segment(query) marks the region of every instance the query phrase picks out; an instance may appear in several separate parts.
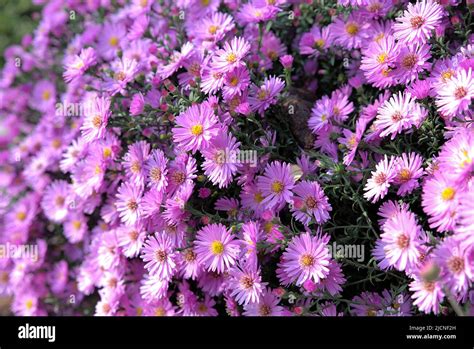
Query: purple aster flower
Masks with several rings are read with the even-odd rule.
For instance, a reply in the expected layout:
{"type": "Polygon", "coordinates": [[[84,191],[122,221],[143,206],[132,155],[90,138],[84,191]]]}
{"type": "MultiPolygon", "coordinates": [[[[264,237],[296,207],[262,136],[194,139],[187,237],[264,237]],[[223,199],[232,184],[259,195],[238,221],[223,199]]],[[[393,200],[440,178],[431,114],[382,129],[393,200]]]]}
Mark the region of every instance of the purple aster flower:
{"type": "Polygon", "coordinates": [[[221,224],[210,224],[198,231],[195,242],[196,247],[195,250],[199,260],[208,271],[214,271],[221,273],[227,270],[236,263],[236,259],[239,252],[239,247],[238,243],[233,236],[230,230],[221,224]]]}
{"type": "Polygon", "coordinates": [[[383,159],[376,165],[376,170],[371,172],[371,178],[369,178],[364,188],[365,191],[364,196],[367,200],[370,200],[374,203],[386,195],[391,184],[394,180],[396,176],[396,173],[394,169],[394,158],[390,156],[390,159],[385,155],[383,159]]]}
{"type": "Polygon", "coordinates": [[[290,164],[289,164],[276,161],[267,165],[263,176],[259,176],[257,180],[258,188],[262,191],[263,197],[262,204],[268,208],[273,208],[278,207],[282,204],[291,202],[294,194],[290,191],[294,188],[295,180],[292,173],[290,164]]]}
{"type": "Polygon", "coordinates": [[[259,87],[254,84],[251,85],[250,90],[249,103],[252,111],[256,111],[262,115],[267,108],[271,105],[277,103],[277,96],[283,89],[285,85],[283,81],[279,77],[270,76],[264,80],[263,84],[259,87]]]}
{"type": "Polygon", "coordinates": [[[229,42],[225,42],[223,49],[217,50],[211,64],[212,68],[219,72],[227,72],[232,70],[240,66],[245,66],[243,59],[248,53],[250,49],[250,45],[244,38],[240,37],[235,37],[229,42]]]}
{"type": "Polygon", "coordinates": [[[408,154],[404,153],[399,157],[395,161],[395,170],[397,174],[394,182],[400,186],[397,192],[397,196],[398,195],[404,196],[410,193],[419,186],[418,180],[423,174],[422,162],[423,160],[421,156],[413,152],[408,154]]]}
{"type": "Polygon", "coordinates": [[[293,238],[282,256],[281,268],[287,275],[291,282],[295,282],[297,286],[302,285],[306,280],[310,279],[316,283],[325,278],[329,273],[330,254],[327,246],[328,236],[312,236],[307,232],[293,238]]]}
{"type": "Polygon", "coordinates": [[[176,265],[176,253],[174,250],[175,246],[165,232],[157,233],[147,239],[141,251],[141,257],[145,264],[145,267],[151,275],[156,276],[162,280],[170,280],[175,271],[176,265]]]}
{"type": "Polygon", "coordinates": [[[325,194],[318,182],[302,181],[295,186],[293,190],[294,194],[295,194],[294,203],[291,210],[296,219],[303,223],[305,225],[309,225],[313,218],[319,225],[324,223],[330,218],[329,213],[332,209],[325,194]]]}
{"type": "Polygon", "coordinates": [[[172,129],[174,141],[185,151],[193,151],[205,149],[213,138],[219,133],[218,121],[213,109],[206,103],[198,105],[193,105],[184,112],[180,114],[176,119],[176,124],[177,126],[172,129]]]}
{"type": "Polygon", "coordinates": [[[202,165],[205,175],[209,177],[210,181],[221,188],[227,187],[231,182],[240,165],[237,160],[237,157],[239,150],[240,143],[229,133],[222,131],[210,142],[210,145],[205,149],[201,151],[205,159],[202,165]]]}
{"type": "Polygon", "coordinates": [[[115,204],[121,220],[125,225],[131,226],[135,225],[139,221],[141,217],[141,211],[142,189],[140,186],[132,184],[128,182],[123,182],[119,188],[116,196],[118,200],[115,204]]]}
{"type": "Polygon", "coordinates": [[[394,31],[394,35],[401,43],[408,44],[422,44],[428,41],[432,34],[432,32],[441,22],[444,12],[443,7],[435,1],[429,0],[422,0],[415,3],[416,4],[409,3],[402,16],[396,18],[396,22],[393,26],[394,31]]]}

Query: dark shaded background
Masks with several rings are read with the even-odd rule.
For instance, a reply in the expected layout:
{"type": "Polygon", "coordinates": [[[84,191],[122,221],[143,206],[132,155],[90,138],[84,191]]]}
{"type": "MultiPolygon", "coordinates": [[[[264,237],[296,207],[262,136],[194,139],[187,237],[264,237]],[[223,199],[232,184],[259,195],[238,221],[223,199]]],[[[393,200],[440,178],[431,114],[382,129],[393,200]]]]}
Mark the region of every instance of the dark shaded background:
{"type": "Polygon", "coordinates": [[[32,4],[31,0],[0,0],[0,67],[4,65],[4,52],[7,47],[11,45],[20,43],[23,35],[27,33],[32,33],[38,22],[33,20],[33,14],[38,11],[39,7],[32,4]]]}

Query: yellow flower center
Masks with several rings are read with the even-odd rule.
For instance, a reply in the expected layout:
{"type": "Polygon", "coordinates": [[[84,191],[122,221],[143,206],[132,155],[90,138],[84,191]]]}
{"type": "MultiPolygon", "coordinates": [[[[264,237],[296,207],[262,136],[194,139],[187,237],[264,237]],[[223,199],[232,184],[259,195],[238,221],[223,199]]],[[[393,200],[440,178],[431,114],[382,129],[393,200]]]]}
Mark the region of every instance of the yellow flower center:
{"type": "Polygon", "coordinates": [[[388,57],[389,56],[385,53],[382,53],[377,56],[377,62],[381,64],[385,62],[388,57]]]}
{"type": "Polygon", "coordinates": [[[224,246],[222,242],[217,240],[216,240],[211,243],[211,252],[215,255],[221,255],[224,251],[224,246]]]}
{"type": "Polygon", "coordinates": [[[324,46],[325,42],[323,39],[316,39],[315,42],[316,47],[322,48],[324,46]]]}
{"type": "Polygon", "coordinates": [[[219,28],[219,26],[213,25],[211,25],[208,30],[209,34],[214,35],[217,31],[219,28]]]}
{"type": "Polygon", "coordinates": [[[254,196],[254,198],[255,202],[260,203],[262,202],[264,198],[263,197],[262,193],[261,192],[257,192],[254,196]]]}
{"type": "Polygon", "coordinates": [[[346,28],[346,32],[351,36],[355,36],[359,31],[359,27],[356,23],[352,22],[351,22],[347,24],[345,28],[346,28]]]}
{"type": "Polygon", "coordinates": [[[453,199],[456,192],[454,188],[450,187],[446,187],[441,193],[441,196],[444,201],[449,201],[453,199]]]}
{"type": "Polygon", "coordinates": [[[30,299],[28,299],[25,304],[26,309],[29,310],[33,307],[33,301],[30,299]]]}
{"type": "Polygon", "coordinates": [[[314,262],[314,257],[308,254],[304,254],[301,258],[300,260],[300,264],[304,267],[309,267],[313,266],[315,261],[314,262]]]}
{"type": "Polygon", "coordinates": [[[226,59],[227,61],[227,62],[231,63],[235,63],[237,60],[237,56],[232,52],[228,54],[226,59]]]}
{"type": "Polygon", "coordinates": [[[199,124],[192,126],[191,129],[191,133],[195,136],[200,136],[203,132],[203,126],[199,124]]]}
{"type": "Polygon", "coordinates": [[[104,158],[107,158],[111,156],[112,155],[112,151],[111,148],[107,147],[103,149],[103,154],[104,158]]]}
{"type": "Polygon", "coordinates": [[[271,189],[274,193],[278,194],[282,192],[284,188],[284,184],[280,181],[274,181],[271,186],[271,189]]]}
{"type": "Polygon", "coordinates": [[[51,95],[51,92],[49,90],[45,90],[42,94],[42,99],[46,101],[50,99],[51,95]]]}
{"type": "Polygon", "coordinates": [[[24,221],[26,218],[26,213],[22,211],[16,213],[16,218],[20,221],[24,221]]]}
{"type": "Polygon", "coordinates": [[[115,47],[118,45],[119,41],[119,39],[117,37],[113,36],[111,38],[110,36],[109,42],[110,46],[115,47]]]}
{"type": "Polygon", "coordinates": [[[72,222],[72,225],[75,230],[79,230],[80,229],[82,224],[81,223],[79,220],[76,220],[72,222]]]}

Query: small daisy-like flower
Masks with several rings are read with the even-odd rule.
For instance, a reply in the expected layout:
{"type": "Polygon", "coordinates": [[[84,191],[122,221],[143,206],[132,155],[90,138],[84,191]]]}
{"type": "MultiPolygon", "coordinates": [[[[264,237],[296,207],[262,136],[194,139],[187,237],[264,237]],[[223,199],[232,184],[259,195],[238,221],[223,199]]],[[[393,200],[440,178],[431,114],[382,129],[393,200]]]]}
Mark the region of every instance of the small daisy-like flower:
{"type": "Polygon", "coordinates": [[[112,77],[106,77],[104,83],[104,89],[110,93],[112,97],[113,96],[118,93],[122,94],[126,92],[126,87],[129,82],[133,81],[140,68],[138,62],[134,59],[130,59],[126,57],[122,57],[122,59],[117,60],[111,63],[112,67],[113,73],[112,77]]]}
{"type": "Polygon", "coordinates": [[[184,112],[180,114],[176,119],[176,124],[177,126],[172,129],[174,141],[178,144],[179,147],[185,151],[192,151],[193,153],[197,150],[201,150],[206,148],[213,137],[215,137],[219,132],[218,121],[213,109],[206,103],[198,105],[193,105],[184,112]]]}
{"type": "Polygon", "coordinates": [[[336,19],[333,24],[330,25],[330,29],[331,33],[334,43],[343,47],[349,50],[362,47],[364,41],[368,39],[369,35],[368,30],[368,24],[362,16],[358,14],[352,13],[345,21],[341,18],[336,19]]]}
{"type": "Polygon", "coordinates": [[[118,200],[115,204],[119,213],[120,218],[123,223],[129,226],[133,226],[138,222],[141,217],[141,210],[142,190],[140,186],[134,185],[128,182],[123,182],[119,188],[116,196],[118,200]]]}
{"type": "Polygon", "coordinates": [[[87,47],[89,48],[82,49],[79,55],[76,55],[68,59],[64,66],[65,70],[63,77],[66,82],[70,82],[76,79],[81,76],[86,72],[88,68],[95,64],[97,59],[95,51],[92,47],[87,47]]]}
{"type": "Polygon", "coordinates": [[[329,122],[332,117],[333,110],[334,108],[332,99],[327,96],[323,96],[320,100],[317,101],[311,111],[311,116],[308,120],[308,125],[310,129],[311,129],[313,133],[318,134],[321,129],[327,130],[329,126],[329,122]]]}
{"type": "Polygon", "coordinates": [[[471,284],[469,280],[469,263],[467,250],[460,240],[453,236],[452,236],[445,239],[434,251],[434,259],[441,268],[441,273],[440,277],[443,282],[459,300],[465,299],[468,290],[471,284]]]}
{"type": "Polygon", "coordinates": [[[192,43],[186,42],[181,48],[180,52],[174,51],[171,56],[170,61],[167,65],[163,65],[157,68],[157,72],[162,79],[165,79],[169,77],[185,64],[184,63],[192,56],[194,47],[192,43]]]}
{"type": "Polygon", "coordinates": [[[85,217],[82,213],[73,213],[67,218],[63,225],[64,229],[64,234],[70,243],[74,244],[82,241],[87,231],[87,221],[85,217]]]}
{"type": "Polygon", "coordinates": [[[444,298],[444,294],[442,290],[442,284],[438,281],[428,281],[419,276],[415,276],[414,281],[411,282],[409,286],[409,291],[413,293],[411,297],[414,300],[413,305],[417,306],[419,310],[424,312],[428,314],[432,312],[435,314],[438,314],[440,309],[440,304],[444,298]]]}
{"type": "Polygon", "coordinates": [[[430,224],[430,228],[435,228],[440,232],[453,230],[455,225],[455,219],[457,214],[458,200],[460,189],[452,179],[444,171],[440,170],[431,178],[426,181],[423,186],[422,205],[425,213],[431,217],[427,220],[430,224]]]}
{"type": "Polygon", "coordinates": [[[422,0],[415,3],[416,4],[409,3],[402,16],[396,18],[396,22],[393,26],[394,31],[394,35],[401,43],[408,44],[421,44],[427,42],[431,36],[431,32],[441,23],[444,11],[442,6],[436,2],[431,0],[422,0]]]}
{"type": "Polygon", "coordinates": [[[224,86],[222,90],[223,96],[227,101],[236,95],[241,95],[243,91],[247,89],[250,83],[250,77],[247,68],[240,66],[229,72],[225,74],[224,81],[224,86]]]}
{"type": "Polygon", "coordinates": [[[259,88],[254,84],[252,84],[250,90],[249,103],[252,111],[256,111],[263,115],[264,111],[271,105],[277,102],[276,96],[284,89],[285,84],[280,78],[272,76],[267,77],[259,88]]]}
{"type": "Polygon", "coordinates": [[[105,24],[99,37],[99,42],[97,46],[99,53],[104,59],[109,60],[116,56],[117,51],[120,49],[126,36],[126,30],[124,26],[120,24],[110,24],[105,24]]]}
{"type": "Polygon", "coordinates": [[[288,277],[291,282],[295,282],[297,286],[302,285],[305,281],[310,279],[316,283],[325,278],[329,273],[330,254],[327,245],[328,237],[312,236],[307,232],[293,238],[282,256],[282,261],[280,265],[282,269],[288,277]]]}
{"type": "Polygon", "coordinates": [[[381,39],[373,42],[364,50],[360,68],[363,72],[368,81],[378,88],[387,87],[395,84],[393,68],[399,51],[399,47],[392,36],[385,36],[381,39]]]}
{"type": "Polygon", "coordinates": [[[262,283],[261,278],[260,271],[252,268],[246,267],[235,267],[230,271],[231,280],[229,285],[229,289],[231,290],[230,296],[235,297],[237,302],[241,305],[246,305],[249,303],[254,303],[258,301],[263,292],[266,283],[262,283]]]}
{"type": "Polygon", "coordinates": [[[331,43],[330,36],[329,27],[320,28],[318,25],[314,25],[309,32],[302,34],[299,44],[300,55],[310,55],[310,57],[317,57],[329,47],[331,43]]]}
{"type": "Polygon", "coordinates": [[[170,280],[175,271],[177,254],[174,250],[174,245],[168,235],[164,233],[157,233],[146,240],[141,253],[141,258],[145,263],[145,267],[151,275],[156,276],[162,280],[170,280]]]}
{"type": "Polygon", "coordinates": [[[397,195],[406,196],[404,195],[411,193],[419,185],[418,180],[423,174],[422,161],[422,157],[418,154],[412,152],[408,154],[404,153],[396,159],[395,164],[396,177],[395,178],[395,184],[398,184],[400,186],[398,190],[397,195]]]}
{"type": "Polygon", "coordinates": [[[420,237],[421,228],[417,223],[414,214],[409,211],[403,210],[393,217],[387,220],[383,227],[383,234],[381,234],[381,239],[384,246],[385,257],[388,261],[388,264],[401,271],[410,270],[416,265],[420,253],[418,247],[421,242],[420,237]]]}
{"type": "Polygon", "coordinates": [[[195,242],[195,250],[200,261],[208,271],[222,273],[235,264],[239,251],[239,245],[229,230],[222,224],[210,224],[198,231],[195,242]]]}
{"type": "Polygon", "coordinates": [[[145,182],[146,176],[146,163],[149,157],[150,149],[150,144],[145,141],[140,141],[130,145],[128,151],[124,157],[124,165],[128,180],[133,183],[142,187],[145,182]]]}
{"type": "Polygon", "coordinates": [[[137,257],[142,247],[147,234],[145,230],[142,228],[141,223],[133,226],[126,226],[120,227],[117,231],[118,246],[120,246],[122,252],[125,257],[132,258],[137,257]]]}
{"type": "Polygon", "coordinates": [[[105,97],[95,97],[91,102],[92,108],[87,108],[87,112],[85,115],[84,123],[81,127],[82,137],[86,142],[90,143],[96,140],[104,138],[106,133],[106,128],[108,120],[111,115],[110,106],[110,99],[105,97]]]}
{"type": "Polygon", "coordinates": [[[393,141],[397,134],[403,132],[401,131],[410,130],[414,126],[419,126],[426,117],[427,115],[427,110],[420,106],[410,94],[402,94],[400,91],[398,95],[394,95],[379,108],[378,111],[377,117],[374,123],[375,127],[379,130],[383,130],[380,133],[380,137],[384,137],[390,134],[393,141]]]}
{"type": "Polygon", "coordinates": [[[450,140],[443,145],[439,158],[441,165],[457,183],[468,183],[474,176],[474,129],[461,128],[450,140]]]}
{"type": "Polygon", "coordinates": [[[146,163],[145,168],[148,174],[149,181],[147,185],[161,191],[165,189],[167,185],[167,163],[168,161],[164,154],[162,150],[158,149],[154,149],[151,153],[146,163]]]}
{"type": "Polygon", "coordinates": [[[396,62],[395,77],[400,84],[404,84],[417,79],[420,73],[429,68],[431,65],[428,61],[431,57],[429,44],[411,44],[401,46],[396,62]]]}
{"type": "Polygon", "coordinates": [[[324,224],[329,218],[329,213],[332,209],[325,194],[318,182],[315,182],[304,181],[299,183],[294,187],[293,191],[295,194],[294,203],[291,209],[295,218],[307,226],[313,218],[315,219],[318,224],[324,224]]]}
{"type": "Polygon", "coordinates": [[[41,204],[44,213],[49,220],[56,222],[61,222],[65,219],[67,215],[71,197],[70,185],[66,181],[62,180],[56,180],[49,185],[45,190],[41,204]]]}
{"type": "Polygon", "coordinates": [[[390,156],[390,160],[385,154],[384,158],[376,165],[376,170],[371,172],[371,178],[369,178],[364,189],[365,190],[364,197],[368,200],[370,200],[374,203],[386,195],[391,184],[394,180],[396,176],[396,173],[394,169],[394,158],[390,156]]]}
{"type": "Polygon", "coordinates": [[[219,186],[219,188],[225,188],[230,184],[234,175],[240,167],[236,157],[239,151],[240,143],[231,134],[221,131],[211,142],[209,146],[204,150],[202,150],[202,155],[204,156],[205,160],[202,165],[205,174],[210,180],[214,184],[219,186]]]}
{"type": "Polygon", "coordinates": [[[290,164],[289,164],[276,161],[267,165],[263,176],[258,177],[257,182],[258,188],[262,190],[263,197],[262,204],[269,208],[275,208],[286,202],[290,202],[293,197],[293,193],[290,191],[293,189],[295,181],[294,177],[292,173],[290,164]]]}
{"type": "Polygon", "coordinates": [[[215,43],[223,39],[225,34],[234,28],[233,18],[228,14],[220,12],[214,12],[198,22],[194,28],[194,32],[193,32],[196,37],[206,43],[206,41],[215,43]]]}
{"type": "Polygon", "coordinates": [[[223,49],[217,50],[211,64],[212,68],[219,72],[227,72],[232,70],[240,66],[244,66],[245,64],[243,61],[244,58],[248,53],[250,49],[250,45],[244,38],[240,37],[235,37],[229,42],[225,42],[223,49]]]}
{"type": "Polygon", "coordinates": [[[283,307],[279,306],[280,298],[273,293],[271,289],[267,288],[259,298],[258,302],[250,303],[244,306],[244,315],[249,316],[281,316],[285,313],[283,307]]]}
{"type": "Polygon", "coordinates": [[[438,91],[438,95],[436,98],[436,102],[439,112],[447,116],[455,116],[460,114],[460,113],[468,110],[474,97],[474,78],[472,75],[472,69],[466,70],[461,69],[438,91]]]}

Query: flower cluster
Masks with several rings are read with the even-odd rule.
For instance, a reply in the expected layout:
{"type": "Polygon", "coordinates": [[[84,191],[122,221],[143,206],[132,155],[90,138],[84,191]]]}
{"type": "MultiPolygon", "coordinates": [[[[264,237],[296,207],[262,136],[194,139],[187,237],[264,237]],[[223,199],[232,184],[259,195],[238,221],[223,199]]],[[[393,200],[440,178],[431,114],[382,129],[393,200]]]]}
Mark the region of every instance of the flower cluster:
{"type": "Polygon", "coordinates": [[[437,1],[340,0],[327,2],[294,0],[191,0],[187,1],[149,0],[75,2],[54,0],[43,3],[37,31],[7,49],[0,77],[0,244],[32,247],[31,253],[18,253],[0,260],[0,296],[11,296],[11,311],[17,315],[73,315],[218,316],[364,315],[393,316],[461,311],[474,314],[474,110],[474,37],[468,30],[472,25],[468,5],[455,0],[437,1]]]}

